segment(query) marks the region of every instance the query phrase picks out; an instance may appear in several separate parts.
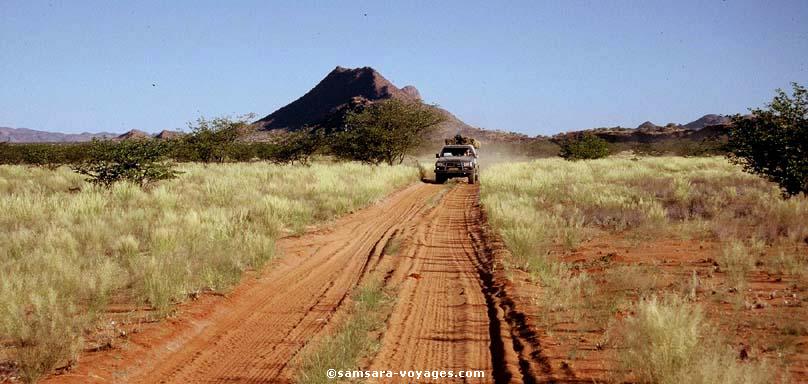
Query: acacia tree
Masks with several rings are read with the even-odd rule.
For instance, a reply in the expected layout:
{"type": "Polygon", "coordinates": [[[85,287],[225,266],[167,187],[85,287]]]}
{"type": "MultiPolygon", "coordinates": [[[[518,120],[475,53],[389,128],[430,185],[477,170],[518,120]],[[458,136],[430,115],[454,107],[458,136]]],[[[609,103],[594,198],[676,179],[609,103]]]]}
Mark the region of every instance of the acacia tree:
{"type": "Polygon", "coordinates": [[[390,165],[402,162],[406,154],[410,152],[424,142],[426,136],[435,129],[437,125],[445,121],[446,117],[437,108],[418,102],[407,102],[395,99],[388,99],[365,107],[360,110],[347,112],[345,119],[343,131],[335,135],[332,145],[332,150],[338,157],[375,164],[386,163],[390,165]]]}
{"type": "Polygon", "coordinates": [[[743,166],[746,171],[761,175],[774,182],[778,183],[786,195],[795,195],[801,192],[808,192],[808,90],[796,83],[792,83],[793,91],[791,97],[780,89],[775,90],[777,94],[765,109],[750,109],[752,116],[736,115],[732,117],[732,126],[729,132],[728,148],[730,152],[728,156],[730,160],[743,166]]]}
{"type": "Polygon", "coordinates": [[[74,171],[83,175],[88,176],[87,181],[105,187],[110,187],[117,182],[126,181],[136,184],[142,187],[157,181],[175,178],[179,174],[174,169],[174,164],[165,157],[168,151],[168,144],[159,140],[149,139],[134,139],[117,142],[106,140],[93,139],[86,149],[88,158],[71,166],[74,171]]]}
{"type": "Polygon", "coordinates": [[[229,117],[219,117],[208,120],[201,116],[194,124],[189,123],[190,133],[182,138],[182,144],[180,148],[184,153],[178,153],[177,157],[186,158],[192,161],[199,161],[207,163],[215,162],[220,163],[226,161],[232,147],[237,140],[253,131],[253,127],[249,122],[255,115],[249,114],[234,119],[229,117]]]}

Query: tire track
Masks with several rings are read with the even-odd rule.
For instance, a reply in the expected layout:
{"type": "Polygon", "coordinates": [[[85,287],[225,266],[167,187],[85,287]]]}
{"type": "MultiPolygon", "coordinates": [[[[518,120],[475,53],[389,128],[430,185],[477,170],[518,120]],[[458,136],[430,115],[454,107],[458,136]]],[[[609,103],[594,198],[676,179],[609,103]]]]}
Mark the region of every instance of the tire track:
{"type": "Polygon", "coordinates": [[[286,239],[279,242],[279,247],[296,259],[288,267],[270,271],[255,288],[244,296],[238,312],[225,314],[226,318],[221,319],[141,377],[135,378],[133,382],[185,383],[190,382],[220,383],[229,382],[287,382],[291,380],[289,363],[305,344],[320,332],[366,272],[372,258],[377,257],[378,241],[396,227],[412,218],[423,206],[423,201],[437,190],[427,185],[417,185],[409,188],[380,205],[361,212],[336,225],[335,230],[304,241],[297,239],[286,239]]]}
{"type": "Polygon", "coordinates": [[[362,278],[376,266],[385,244],[391,237],[429,209],[425,202],[442,188],[427,184],[415,184],[391,195],[377,204],[339,219],[332,226],[302,236],[279,239],[277,246],[283,256],[255,277],[248,277],[224,299],[191,308],[202,316],[187,318],[169,319],[161,326],[150,327],[146,332],[134,336],[130,345],[120,350],[111,350],[92,357],[92,363],[82,365],[69,375],[51,376],[46,382],[76,383],[95,382],[135,383],[289,383],[293,377],[294,364],[290,364],[301,349],[321,334],[362,278]]]}
{"type": "MultiPolygon", "coordinates": [[[[511,350],[510,332],[492,295],[493,278],[492,261],[482,242],[478,197],[479,189],[473,185],[459,185],[445,195],[433,211],[417,225],[413,241],[399,267],[406,272],[400,284],[397,304],[388,320],[388,329],[382,340],[382,347],[372,364],[372,369],[387,370],[482,370],[487,373],[485,379],[457,379],[456,382],[491,382],[504,383],[521,381],[515,353],[511,350]]],[[[400,377],[398,382],[408,382],[400,377]]]]}

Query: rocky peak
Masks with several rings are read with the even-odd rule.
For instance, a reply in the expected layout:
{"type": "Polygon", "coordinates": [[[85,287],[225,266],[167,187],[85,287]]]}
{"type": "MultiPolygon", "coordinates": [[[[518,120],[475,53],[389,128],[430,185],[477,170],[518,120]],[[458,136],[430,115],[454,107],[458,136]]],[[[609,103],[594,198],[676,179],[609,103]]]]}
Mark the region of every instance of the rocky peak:
{"type": "Polygon", "coordinates": [[[379,100],[392,98],[415,101],[421,98],[416,88],[411,86],[405,90],[397,87],[371,67],[364,67],[351,69],[337,66],[322,79],[314,88],[298,99],[254,123],[264,130],[282,129],[293,130],[299,129],[304,126],[317,124],[328,118],[334,111],[341,109],[359,98],[372,102],[379,100]]]}

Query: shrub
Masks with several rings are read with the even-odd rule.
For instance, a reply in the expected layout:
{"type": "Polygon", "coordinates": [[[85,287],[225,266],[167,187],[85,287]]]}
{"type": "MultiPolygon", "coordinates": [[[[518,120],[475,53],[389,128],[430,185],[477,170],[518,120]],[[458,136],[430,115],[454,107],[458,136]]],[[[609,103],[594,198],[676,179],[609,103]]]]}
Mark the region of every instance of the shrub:
{"type": "Polygon", "coordinates": [[[64,156],[65,148],[62,146],[51,144],[29,144],[24,146],[24,151],[22,154],[22,161],[26,164],[41,166],[57,167],[64,163],[64,156]]]}
{"type": "Polygon", "coordinates": [[[567,160],[576,160],[597,159],[607,157],[609,153],[608,143],[604,140],[594,135],[588,134],[575,137],[570,137],[562,141],[559,156],[567,160]]]}
{"type": "Polygon", "coordinates": [[[50,168],[56,168],[62,165],[78,162],[88,158],[87,149],[89,143],[66,143],[62,144],[40,143],[5,143],[0,143],[0,164],[8,164],[13,165],[24,164],[38,166],[44,166],[50,168]]]}
{"type": "Polygon", "coordinates": [[[155,140],[146,139],[144,140],[128,140],[117,142],[94,140],[89,147],[90,158],[72,166],[73,170],[80,174],[88,176],[87,180],[94,184],[109,187],[120,181],[128,181],[142,186],[155,181],[175,178],[177,174],[173,169],[173,165],[164,159],[168,149],[166,143],[155,140]]]}
{"type": "Polygon", "coordinates": [[[808,89],[793,82],[793,92],[791,97],[779,88],[777,94],[765,109],[751,109],[752,117],[736,115],[732,118],[733,126],[730,131],[728,147],[731,153],[728,157],[734,162],[740,164],[749,172],[761,175],[778,184],[787,195],[795,195],[801,192],[808,192],[808,138],[808,89]]]}
{"type": "Polygon", "coordinates": [[[386,163],[390,165],[402,162],[405,156],[423,143],[427,135],[447,118],[434,107],[417,102],[406,102],[394,99],[375,103],[360,110],[348,112],[345,118],[345,130],[337,134],[331,148],[338,157],[374,164],[386,163]]]}
{"type": "Polygon", "coordinates": [[[257,142],[252,144],[254,148],[254,153],[256,158],[260,160],[273,160],[279,146],[275,143],[261,142],[257,142]]]}
{"type": "Polygon", "coordinates": [[[700,157],[720,155],[724,155],[727,153],[726,148],[725,138],[721,137],[710,137],[699,140],[676,138],[650,142],[622,143],[616,143],[611,145],[611,149],[613,153],[618,153],[624,151],[633,151],[636,155],[643,156],[671,156],[700,157]]]}

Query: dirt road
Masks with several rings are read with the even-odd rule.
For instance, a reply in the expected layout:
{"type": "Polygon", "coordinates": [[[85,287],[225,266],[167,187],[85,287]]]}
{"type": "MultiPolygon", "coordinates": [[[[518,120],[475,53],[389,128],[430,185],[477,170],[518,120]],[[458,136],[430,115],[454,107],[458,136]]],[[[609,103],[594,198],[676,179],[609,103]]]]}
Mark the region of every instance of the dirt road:
{"type": "Polygon", "coordinates": [[[370,363],[372,368],[398,370],[483,370],[486,378],[475,382],[508,382],[518,375],[508,331],[488,291],[490,262],[479,243],[480,224],[477,186],[461,184],[451,187],[428,184],[416,184],[396,193],[374,206],[347,216],[327,228],[301,236],[282,239],[277,243],[283,257],[254,279],[248,278],[227,298],[167,335],[154,330],[138,335],[135,344],[143,345],[152,332],[160,337],[135,353],[119,352],[123,357],[90,361],[73,374],[50,377],[51,382],[80,381],[149,383],[223,383],[290,382],[294,379],[295,358],[305,345],[323,335],[354,288],[380,265],[383,258],[395,258],[384,262],[387,284],[395,284],[398,297],[382,337],[382,348],[370,363]],[[385,256],[384,247],[394,236],[401,249],[395,256],[385,256]]]}
{"type": "Polygon", "coordinates": [[[401,284],[396,305],[383,338],[382,348],[374,361],[373,369],[410,370],[485,370],[487,382],[494,381],[494,365],[501,365],[501,352],[495,351],[492,356],[491,320],[480,274],[484,262],[472,236],[473,232],[480,230],[477,201],[477,187],[461,184],[445,195],[438,206],[425,217],[412,223],[411,234],[406,234],[409,245],[397,268],[402,275],[410,277],[401,284]]]}

